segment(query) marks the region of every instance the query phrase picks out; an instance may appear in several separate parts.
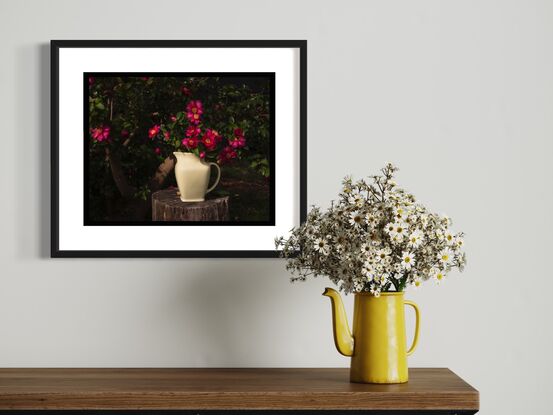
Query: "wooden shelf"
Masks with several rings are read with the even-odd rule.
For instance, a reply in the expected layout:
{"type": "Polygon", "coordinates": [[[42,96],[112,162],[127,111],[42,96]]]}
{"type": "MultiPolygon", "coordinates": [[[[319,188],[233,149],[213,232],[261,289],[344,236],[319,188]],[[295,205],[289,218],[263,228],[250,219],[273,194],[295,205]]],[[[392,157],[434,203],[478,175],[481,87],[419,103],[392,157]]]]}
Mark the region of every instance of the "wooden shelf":
{"type": "Polygon", "coordinates": [[[477,412],[479,407],[479,392],[448,369],[410,369],[410,382],[404,384],[390,385],[350,384],[348,369],[334,369],[0,369],[0,410],[26,409],[31,410],[87,409],[92,410],[122,409],[127,410],[311,410],[409,410],[477,412]]]}

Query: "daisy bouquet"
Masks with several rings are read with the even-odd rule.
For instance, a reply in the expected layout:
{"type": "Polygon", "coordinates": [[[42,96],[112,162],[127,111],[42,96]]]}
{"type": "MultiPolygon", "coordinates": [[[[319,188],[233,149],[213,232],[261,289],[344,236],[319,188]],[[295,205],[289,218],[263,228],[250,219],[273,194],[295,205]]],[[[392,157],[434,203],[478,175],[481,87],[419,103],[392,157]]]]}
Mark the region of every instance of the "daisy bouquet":
{"type": "Polygon", "coordinates": [[[306,222],[292,231],[288,238],[280,237],[275,239],[276,246],[287,260],[286,268],[293,273],[291,281],[303,281],[309,276],[327,276],[344,293],[369,292],[378,297],[381,292],[402,291],[409,285],[420,286],[423,281],[432,279],[440,283],[453,268],[463,270],[466,260],[463,250],[463,233],[454,233],[451,229],[451,218],[433,213],[417,201],[413,195],[398,187],[394,179],[397,168],[391,164],[387,164],[380,175],[371,176],[369,181],[361,180],[354,182],[351,177],[346,177],[337,201],[325,212],[315,205],[308,215],[306,222]]]}

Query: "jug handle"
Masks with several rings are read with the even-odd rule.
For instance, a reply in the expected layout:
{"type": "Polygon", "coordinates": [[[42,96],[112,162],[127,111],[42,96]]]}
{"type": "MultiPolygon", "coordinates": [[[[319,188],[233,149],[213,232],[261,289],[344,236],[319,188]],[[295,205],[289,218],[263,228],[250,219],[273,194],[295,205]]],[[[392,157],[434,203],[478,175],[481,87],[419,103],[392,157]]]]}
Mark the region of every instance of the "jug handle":
{"type": "Polygon", "coordinates": [[[221,173],[220,167],[215,163],[211,162],[209,163],[210,167],[212,165],[216,167],[217,169],[217,177],[214,184],[206,190],[206,194],[213,190],[217,185],[218,184],[220,179],[221,173]]]}
{"type": "Polygon", "coordinates": [[[404,301],[404,304],[407,305],[412,306],[415,312],[416,320],[415,330],[413,342],[411,346],[407,352],[407,356],[409,356],[413,353],[417,346],[419,334],[420,322],[420,312],[418,307],[414,302],[410,301],[404,301]]]}

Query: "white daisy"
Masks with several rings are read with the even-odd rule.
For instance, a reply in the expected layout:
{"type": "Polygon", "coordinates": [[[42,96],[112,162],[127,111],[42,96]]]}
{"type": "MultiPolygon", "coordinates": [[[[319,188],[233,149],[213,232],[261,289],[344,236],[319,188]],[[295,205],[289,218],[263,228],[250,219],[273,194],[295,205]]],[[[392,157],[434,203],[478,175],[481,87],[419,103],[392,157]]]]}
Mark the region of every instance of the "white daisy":
{"type": "Polygon", "coordinates": [[[402,254],[402,258],[401,262],[402,266],[405,270],[409,270],[415,265],[415,261],[414,254],[410,252],[406,251],[405,250],[402,254]]]}
{"type": "Polygon", "coordinates": [[[362,244],[361,245],[361,252],[367,255],[370,254],[370,253],[373,249],[372,245],[369,243],[364,243],[362,244]]]}
{"type": "Polygon", "coordinates": [[[396,218],[396,220],[401,221],[405,220],[409,215],[409,212],[405,207],[401,206],[394,209],[394,214],[396,218]]]}
{"type": "Polygon", "coordinates": [[[338,272],[337,275],[340,280],[343,280],[348,278],[349,276],[349,271],[348,267],[343,267],[345,266],[338,268],[338,272]]]}
{"type": "Polygon", "coordinates": [[[464,241],[462,237],[461,236],[457,236],[455,239],[455,244],[458,248],[462,248],[464,245],[464,241]]]}
{"type": "Polygon", "coordinates": [[[387,248],[379,249],[376,253],[376,261],[384,263],[391,253],[391,249],[389,247],[385,247],[387,248]]]}
{"type": "Polygon", "coordinates": [[[360,227],[363,225],[364,221],[362,214],[359,212],[355,211],[350,214],[350,216],[349,223],[354,226],[356,227],[360,227]]]}
{"type": "Polygon", "coordinates": [[[369,282],[373,280],[374,278],[374,269],[372,265],[373,264],[366,261],[365,261],[362,267],[361,272],[369,282]]]}
{"type": "Polygon", "coordinates": [[[424,239],[424,234],[418,229],[414,231],[409,235],[408,244],[408,246],[414,248],[418,248],[422,243],[424,239]]]}
{"type": "Polygon", "coordinates": [[[374,295],[376,298],[380,297],[380,287],[377,287],[376,284],[371,284],[370,289],[370,293],[374,295]]]}
{"type": "Polygon", "coordinates": [[[364,287],[364,283],[360,281],[356,280],[355,280],[353,284],[356,292],[362,292],[364,287]]]}
{"type": "Polygon", "coordinates": [[[442,264],[448,264],[452,262],[454,257],[454,255],[452,251],[448,249],[444,249],[438,254],[438,258],[442,264]]]}
{"type": "Polygon", "coordinates": [[[371,212],[370,212],[366,214],[365,219],[366,223],[370,226],[372,227],[376,227],[377,226],[379,222],[379,218],[371,212]]]}
{"type": "Polygon", "coordinates": [[[394,232],[395,227],[395,223],[391,222],[384,227],[385,232],[389,234],[390,235],[392,235],[394,232]]]}
{"type": "Polygon", "coordinates": [[[318,252],[323,254],[324,255],[328,255],[329,251],[329,245],[326,239],[322,238],[317,238],[314,243],[314,249],[318,252]]]}
{"type": "Polygon", "coordinates": [[[446,229],[443,236],[447,244],[451,245],[455,244],[455,237],[453,233],[451,231],[447,230],[446,229]]]}
{"type": "Polygon", "coordinates": [[[344,233],[339,231],[333,239],[335,248],[340,252],[343,250],[347,242],[347,239],[344,233]]]}
{"type": "Polygon", "coordinates": [[[400,236],[403,238],[407,236],[408,230],[409,225],[407,223],[403,222],[396,222],[394,225],[393,235],[396,236],[400,236]]]}
{"type": "Polygon", "coordinates": [[[401,244],[403,242],[404,238],[405,237],[401,234],[396,234],[392,236],[391,237],[392,244],[393,243],[397,245],[397,244],[401,244]]]}
{"type": "Polygon", "coordinates": [[[434,274],[433,277],[436,281],[438,284],[444,280],[445,276],[445,272],[441,270],[437,270],[434,274]]]}
{"type": "Polygon", "coordinates": [[[360,207],[364,204],[364,200],[363,195],[358,192],[355,192],[349,195],[348,201],[349,203],[358,207],[360,207]]]}

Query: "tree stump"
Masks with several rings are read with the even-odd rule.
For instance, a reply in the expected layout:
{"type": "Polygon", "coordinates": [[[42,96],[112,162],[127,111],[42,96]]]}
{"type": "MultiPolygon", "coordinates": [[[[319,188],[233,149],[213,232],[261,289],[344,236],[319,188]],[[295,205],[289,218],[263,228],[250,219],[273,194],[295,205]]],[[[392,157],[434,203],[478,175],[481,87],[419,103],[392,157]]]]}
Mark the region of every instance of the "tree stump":
{"type": "Polygon", "coordinates": [[[178,194],[178,189],[171,188],[152,193],[152,221],[185,221],[190,222],[213,221],[229,221],[228,196],[213,199],[209,199],[202,202],[182,202],[178,194]]]}

